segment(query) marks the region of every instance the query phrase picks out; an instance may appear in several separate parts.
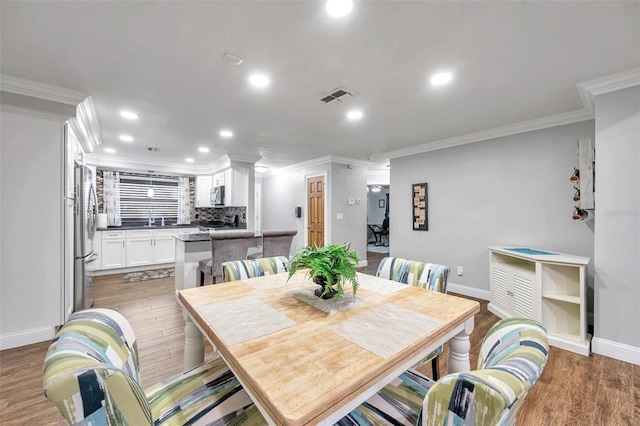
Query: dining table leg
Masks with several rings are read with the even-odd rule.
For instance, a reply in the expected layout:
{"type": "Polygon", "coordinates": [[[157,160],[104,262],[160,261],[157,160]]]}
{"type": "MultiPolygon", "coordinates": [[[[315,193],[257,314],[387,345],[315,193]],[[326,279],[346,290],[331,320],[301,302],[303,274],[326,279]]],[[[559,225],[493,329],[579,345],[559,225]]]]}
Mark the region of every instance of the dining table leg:
{"type": "Polygon", "coordinates": [[[185,342],[184,357],[185,369],[188,370],[203,363],[204,361],[204,347],[202,334],[198,328],[189,316],[186,316],[185,325],[185,342]]]}
{"type": "Polygon", "coordinates": [[[447,369],[449,373],[455,373],[471,371],[469,354],[471,345],[469,337],[474,327],[474,318],[472,317],[465,322],[464,329],[450,340],[449,341],[449,353],[447,369]]]}

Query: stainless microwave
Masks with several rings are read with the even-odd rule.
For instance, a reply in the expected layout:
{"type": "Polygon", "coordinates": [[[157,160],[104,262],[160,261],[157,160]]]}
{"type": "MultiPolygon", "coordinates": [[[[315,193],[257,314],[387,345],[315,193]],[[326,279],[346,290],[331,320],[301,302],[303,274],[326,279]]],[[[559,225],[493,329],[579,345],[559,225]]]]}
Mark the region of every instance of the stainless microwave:
{"type": "Polygon", "coordinates": [[[224,206],[225,204],[225,189],[224,185],[220,185],[215,187],[211,189],[210,195],[210,199],[211,205],[218,206],[224,206]]]}

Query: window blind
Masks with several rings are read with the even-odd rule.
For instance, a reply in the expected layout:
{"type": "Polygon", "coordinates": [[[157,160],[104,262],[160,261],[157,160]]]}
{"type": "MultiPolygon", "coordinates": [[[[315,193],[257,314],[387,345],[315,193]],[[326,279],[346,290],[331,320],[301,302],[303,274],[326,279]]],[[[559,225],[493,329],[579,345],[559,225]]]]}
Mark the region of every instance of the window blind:
{"type": "Polygon", "coordinates": [[[121,216],[123,220],[130,219],[148,219],[150,214],[156,219],[163,217],[166,219],[176,219],[178,207],[178,178],[153,178],[141,176],[124,176],[120,175],[120,198],[121,216]],[[154,188],[154,197],[150,199],[147,195],[150,187],[154,188]]]}

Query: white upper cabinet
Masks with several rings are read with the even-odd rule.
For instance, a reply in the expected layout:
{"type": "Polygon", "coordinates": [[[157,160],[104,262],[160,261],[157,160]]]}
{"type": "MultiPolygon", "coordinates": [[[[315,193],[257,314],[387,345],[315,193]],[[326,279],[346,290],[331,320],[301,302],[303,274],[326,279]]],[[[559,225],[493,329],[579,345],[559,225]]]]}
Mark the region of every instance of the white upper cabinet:
{"type": "Polygon", "coordinates": [[[201,176],[196,176],[196,207],[211,207],[210,194],[212,187],[212,176],[208,175],[201,176]]]}

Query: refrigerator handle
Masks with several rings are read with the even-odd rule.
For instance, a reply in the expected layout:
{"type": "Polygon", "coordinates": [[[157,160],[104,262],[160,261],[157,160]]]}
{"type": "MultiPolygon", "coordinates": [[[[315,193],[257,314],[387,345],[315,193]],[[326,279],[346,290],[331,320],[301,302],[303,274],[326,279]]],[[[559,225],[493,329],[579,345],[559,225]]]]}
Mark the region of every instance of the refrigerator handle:
{"type": "Polygon", "coordinates": [[[97,196],[93,184],[90,185],[89,202],[89,217],[91,233],[91,239],[93,239],[93,236],[97,230],[97,196]]]}

